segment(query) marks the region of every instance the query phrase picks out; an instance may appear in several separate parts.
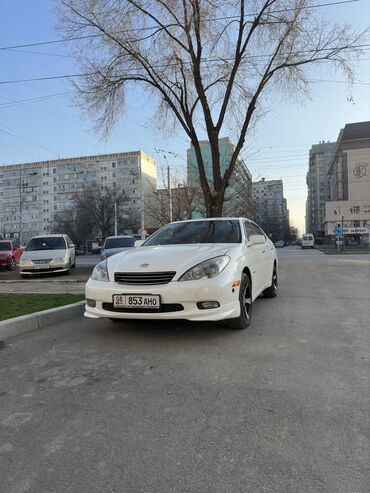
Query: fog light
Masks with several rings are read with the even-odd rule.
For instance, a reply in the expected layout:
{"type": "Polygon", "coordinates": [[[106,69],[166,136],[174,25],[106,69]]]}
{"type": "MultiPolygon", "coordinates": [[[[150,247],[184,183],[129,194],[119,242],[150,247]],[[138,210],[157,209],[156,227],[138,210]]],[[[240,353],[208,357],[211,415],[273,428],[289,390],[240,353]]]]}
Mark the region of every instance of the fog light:
{"type": "Polygon", "coordinates": [[[86,305],[90,307],[96,307],[96,301],[91,299],[86,299],[86,305]]]}
{"type": "Polygon", "coordinates": [[[212,309],[217,308],[220,306],[219,302],[215,301],[205,301],[203,302],[198,302],[197,305],[198,309],[212,309]]]}

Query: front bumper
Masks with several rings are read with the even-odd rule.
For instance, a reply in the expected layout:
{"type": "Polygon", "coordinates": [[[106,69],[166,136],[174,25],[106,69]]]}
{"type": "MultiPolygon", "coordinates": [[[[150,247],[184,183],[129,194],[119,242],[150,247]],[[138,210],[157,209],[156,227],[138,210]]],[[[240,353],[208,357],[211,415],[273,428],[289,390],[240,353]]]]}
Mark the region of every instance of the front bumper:
{"type": "Polygon", "coordinates": [[[23,265],[19,265],[19,267],[20,273],[34,275],[40,274],[51,273],[65,272],[69,270],[69,268],[68,264],[64,263],[59,263],[61,264],[49,264],[49,266],[41,269],[37,268],[37,264],[23,265]]]}
{"type": "Polygon", "coordinates": [[[197,321],[216,321],[231,318],[236,318],[240,315],[239,288],[232,288],[230,277],[221,275],[216,278],[197,281],[186,281],[182,282],[174,281],[164,285],[138,286],[140,285],[130,286],[124,285],[113,282],[104,282],[88,279],[85,290],[86,299],[95,300],[96,307],[85,306],[85,317],[92,318],[98,318],[102,317],[128,319],[148,319],[152,320],[169,319],[183,319],[197,321]],[[148,312],[140,311],[124,312],[112,310],[112,298],[114,294],[145,294],[160,295],[164,311],[153,311],[148,312]],[[203,301],[219,301],[220,307],[211,309],[199,309],[196,304],[203,301]]]}

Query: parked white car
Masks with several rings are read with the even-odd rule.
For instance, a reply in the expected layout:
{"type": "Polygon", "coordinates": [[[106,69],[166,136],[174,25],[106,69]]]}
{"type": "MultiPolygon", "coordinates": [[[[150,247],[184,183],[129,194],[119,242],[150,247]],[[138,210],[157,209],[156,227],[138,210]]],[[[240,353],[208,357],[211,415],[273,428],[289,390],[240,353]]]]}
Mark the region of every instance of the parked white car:
{"type": "Polygon", "coordinates": [[[275,297],[277,293],[277,257],[274,245],[256,224],[244,218],[218,218],[183,221],[168,224],[149,237],[141,247],[130,249],[108,258],[97,265],[86,285],[86,301],[85,316],[92,318],[107,317],[113,319],[184,319],[196,321],[216,321],[226,319],[233,328],[244,329],[251,323],[252,303],[262,292],[267,297],[275,297]]]}
{"type": "Polygon", "coordinates": [[[55,234],[51,235],[36,236],[31,239],[21,257],[19,264],[20,273],[22,277],[27,277],[31,275],[55,272],[68,272],[71,268],[75,267],[75,247],[70,238],[64,234],[55,234]]]}

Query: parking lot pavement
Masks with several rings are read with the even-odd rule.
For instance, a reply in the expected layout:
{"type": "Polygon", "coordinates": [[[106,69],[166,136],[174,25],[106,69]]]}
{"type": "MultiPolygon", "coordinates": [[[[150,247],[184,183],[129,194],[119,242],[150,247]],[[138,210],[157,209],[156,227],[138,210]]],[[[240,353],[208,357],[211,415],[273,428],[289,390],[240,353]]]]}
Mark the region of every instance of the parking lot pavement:
{"type": "Polygon", "coordinates": [[[178,322],[146,322],[116,323],[106,320],[78,319],[13,339],[0,347],[0,466],[1,492],[145,492],[208,493],[303,492],[364,493],[369,491],[370,477],[370,357],[370,265],[307,254],[302,262],[292,251],[292,256],[286,250],[280,261],[280,293],[276,299],[258,299],[254,304],[252,326],[244,331],[234,331],[221,324],[178,322]]]}
{"type": "Polygon", "coordinates": [[[24,279],[21,278],[18,267],[13,273],[5,270],[0,270],[0,292],[15,292],[58,293],[66,293],[64,292],[77,293],[84,292],[84,287],[86,282],[90,276],[94,266],[99,262],[100,257],[96,255],[87,255],[76,258],[76,268],[72,269],[69,274],[61,273],[52,273],[39,275],[24,279]]]}

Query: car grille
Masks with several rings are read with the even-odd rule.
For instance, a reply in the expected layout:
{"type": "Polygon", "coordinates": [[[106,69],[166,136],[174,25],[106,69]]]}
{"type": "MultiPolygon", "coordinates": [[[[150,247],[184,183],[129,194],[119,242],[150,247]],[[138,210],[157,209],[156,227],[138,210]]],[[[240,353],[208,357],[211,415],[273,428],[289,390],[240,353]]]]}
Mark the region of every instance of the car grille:
{"type": "Polygon", "coordinates": [[[35,264],[45,264],[50,263],[52,259],[39,259],[37,260],[32,260],[32,263],[35,264]]]}
{"type": "Polygon", "coordinates": [[[164,284],[168,283],[172,280],[176,273],[177,272],[171,271],[165,272],[147,272],[143,273],[127,272],[115,272],[115,282],[120,284],[135,285],[151,285],[164,284]]]}
{"type": "Polygon", "coordinates": [[[102,305],[103,310],[114,312],[129,313],[165,313],[183,311],[184,309],[183,304],[162,304],[159,309],[143,308],[115,308],[112,303],[103,302],[102,305]]]}

